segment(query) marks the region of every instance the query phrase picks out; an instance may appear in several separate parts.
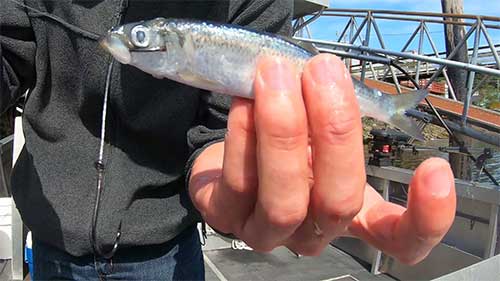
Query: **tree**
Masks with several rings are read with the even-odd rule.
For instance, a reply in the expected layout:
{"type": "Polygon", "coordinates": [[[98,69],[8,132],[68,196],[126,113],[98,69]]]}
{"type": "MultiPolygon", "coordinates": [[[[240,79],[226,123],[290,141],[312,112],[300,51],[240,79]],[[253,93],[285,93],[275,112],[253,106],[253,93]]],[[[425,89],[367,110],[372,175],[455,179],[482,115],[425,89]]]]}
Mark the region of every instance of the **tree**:
{"type": "MultiPolygon", "coordinates": [[[[467,71],[453,67],[448,67],[448,73],[452,87],[458,100],[464,101],[467,93],[467,89],[466,85],[467,81],[467,71]]],[[[466,155],[451,153],[449,159],[450,164],[454,173],[455,177],[463,179],[470,180],[472,176],[471,169],[472,166],[469,159],[466,155]]],[[[465,36],[465,29],[463,25],[453,24],[445,24],[446,48],[448,57],[454,49],[458,46],[465,36]]],[[[463,14],[463,0],[441,0],[442,9],[443,13],[450,14],[463,14]]],[[[468,59],[467,44],[465,43],[451,59],[456,61],[468,63],[468,59]]],[[[470,138],[456,134],[460,141],[467,145],[471,143],[470,138]]],[[[448,21],[460,22],[463,21],[462,19],[450,17],[443,18],[448,21]]],[[[450,138],[450,146],[456,146],[460,145],[450,138]]]]}

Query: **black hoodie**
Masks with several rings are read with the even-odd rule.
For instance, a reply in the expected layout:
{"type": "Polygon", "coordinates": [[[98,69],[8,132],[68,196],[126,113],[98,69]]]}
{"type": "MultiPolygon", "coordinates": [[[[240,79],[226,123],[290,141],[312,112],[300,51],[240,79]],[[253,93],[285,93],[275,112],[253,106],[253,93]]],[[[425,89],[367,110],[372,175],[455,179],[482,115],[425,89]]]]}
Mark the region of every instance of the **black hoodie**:
{"type": "MultiPolygon", "coordinates": [[[[95,206],[97,174],[95,163],[98,158],[103,100],[107,70],[112,59],[94,41],[75,33],[53,20],[15,5],[9,0],[0,0],[0,39],[1,69],[0,108],[3,112],[28,90],[28,97],[24,107],[23,126],[26,143],[12,174],[12,190],[15,201],[25,223],[33,233],[34,238],[50,244],[76,256],[92,253],[91,238],[92,214],[95,206]]],[[[119,248],[141,245],[151,245],[166,242],[187,227],[193,225],[199,218],[189,199],[186,182],[191,163],[204,147],[224,138],[229,98],[206,92],[167,80],[159,80],[132,67],[116,63],[112,72],[104,154],[104,183],[96,229],[98,245],[108,251],[115,241],[118,228],[121,222],[121,236],[119,248]]],[[[211,1],[191,0],[25,0],[26,5],[47,12],[83,29],[102,34],[117,24],[159,17],[193,18],[232,23],[270,32],[289,33],[293,7],[293,0],[265,0],[245,1],[215,0],[211,1]]]]}

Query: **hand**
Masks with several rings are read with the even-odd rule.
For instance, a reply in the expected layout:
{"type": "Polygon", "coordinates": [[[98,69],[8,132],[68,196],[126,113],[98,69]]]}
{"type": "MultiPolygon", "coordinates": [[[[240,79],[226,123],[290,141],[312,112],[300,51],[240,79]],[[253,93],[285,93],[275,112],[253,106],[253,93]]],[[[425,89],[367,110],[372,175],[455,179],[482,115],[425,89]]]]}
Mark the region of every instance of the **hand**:
{"type": "Polygon", "coordinates": [[[224,142],[209,146],[196,160],[192,169],[189,188],[192,200],[208,224],[222,232],[234,234],[258,251],[269,251],[278,246],[283,245],[302,255],[318,255],[336,237],[346,235],[358,237],[406,263],[413,264],[423,259],[442,238],[451,225],[455,212],[455,199],[454,180],[447,161],[435,158],[424,161],[417,170],[410,186],[408,209],[385,201],[366,181],[360,115],[350,76],[340,60],[332,55],[318,55],[308,62],[301,77],[293,65],[286,60],[267,58],[260,61],[255,81],[255,101],[234,98],[229,117],[228,132],[224,142]]]}

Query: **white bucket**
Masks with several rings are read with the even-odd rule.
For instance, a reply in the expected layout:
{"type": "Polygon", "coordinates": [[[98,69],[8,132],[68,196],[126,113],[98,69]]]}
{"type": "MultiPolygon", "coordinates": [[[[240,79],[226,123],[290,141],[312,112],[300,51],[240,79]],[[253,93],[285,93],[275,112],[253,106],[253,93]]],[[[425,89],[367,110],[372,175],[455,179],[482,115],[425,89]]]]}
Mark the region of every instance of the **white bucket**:
{"type": "Polygon", "coordinates": [[[5,198],[0,198],[0,259],[12,259],[12,198],[8,197],[3,197],[5,198]]]}

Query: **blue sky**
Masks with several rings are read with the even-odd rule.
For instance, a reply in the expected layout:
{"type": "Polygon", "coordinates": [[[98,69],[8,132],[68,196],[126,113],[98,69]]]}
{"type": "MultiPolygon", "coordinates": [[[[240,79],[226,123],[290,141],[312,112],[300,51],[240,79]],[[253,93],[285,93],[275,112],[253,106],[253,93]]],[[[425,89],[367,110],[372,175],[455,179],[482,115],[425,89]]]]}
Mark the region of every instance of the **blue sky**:
{"type": "MultiPolygon", "coordinates": [[[[382,9],[391,10],[441,12],[441,0],[355,0],[344,1],[330,0],[330,8],[382,9]]],[[[400,50],[418,25],[418,22],[409,22],[382,20],[377,20],[381,32],[384,36],[385,43],[391,50],[400,50]]],[[[348,17],[323,17],[311,25],[311,31],[314,39],[336,40],[347,23],[348,17]]],[[[464,0],[464,13],[468,14],[483,15],[487,15],[500,17],[500,0],[464,0]]],[[[439,51],[444,51],[443,28],[441,24],[428,24],[431,35],[439,51]]],[[[487,29],[495,45],[500,43],[500,29],[487,29]]],[[[372,30],[370,47],[380,48],[375,34],[372,30]]],[[[428,53],[432,51],[430,44],[427,39],[424,42],[424,52],[428,53]]],[[[410,46],[409,50],[418,50],[418,36],[410,46]]],[[[481,45],[485,45],[484,35],[481,35],[481,45]]],[[[471,47],[473,43],[473,36],[468,42],[471,47]]],[[[358,24],[362,23],[362,18],[358,18],[358,24]]],[[[495,25],[500,25],[500,22],[496,22],[495,25]]]]}

